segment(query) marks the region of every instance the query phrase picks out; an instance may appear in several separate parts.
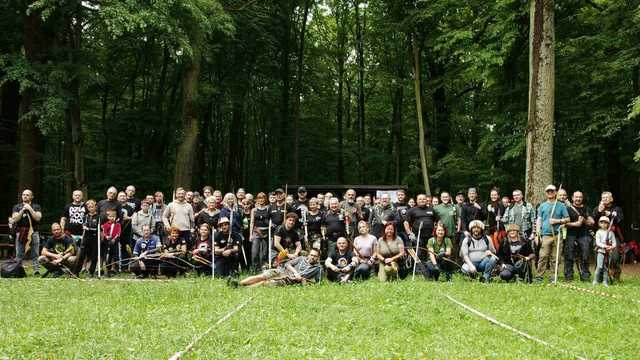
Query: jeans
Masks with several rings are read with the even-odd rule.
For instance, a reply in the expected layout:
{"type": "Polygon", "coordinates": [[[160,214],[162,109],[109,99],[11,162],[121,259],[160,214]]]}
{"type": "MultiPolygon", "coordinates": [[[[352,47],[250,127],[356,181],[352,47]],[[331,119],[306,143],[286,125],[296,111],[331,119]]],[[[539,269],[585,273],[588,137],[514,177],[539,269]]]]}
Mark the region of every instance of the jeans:
{"type": "MultiPolygon", "coordinates": [[[[472,263],[475,267],[478,272],[483,272],[483,277],[488,283],[491,279],[491,275],[497,260],[494,256],[487,256],[480,261],[472,261],[472,263]]],[[[461,269],[464,274],[470,274],[468,263],[464,263],[461,269]]]]}
{"type": "Polygon", "coordinates": [[[591,240],[589,235],[579,236],[568,234],[564,246],[564,258],[565,262],[564,267],[565,280],[573,280],[574,264],[574,260],[577,261],[577,265],[579,266],[581,280],[589,280],[591,275],[589,271],[589,264],[590,246],[591,240]],[[579,250],[579,259],[574,259],[575,256],[576,244],[579,250]]]}
{"type": "Polygon", "coordinates": [[[436,281],[438,281],[440,274],[444,271],[447,281],[451,279],[453,268],[452,264],[449,261],[445,260],[441,257],[436,257],[437,266],[435,265],[429,259],[426,263],[426,267],[430,277],[436,281]]]}
{"type": "MultiPolygon", "coordinates": [[[[32,240],[30,246],[30,254],[33,266],[34,272],[39,272],[40,265],[38,261],[39,254],[40,248],[40,240],[38,231],[32,234],[32,240]]],[[[16,251],[16,259],[21,263],[24,257],[25,245],[22,240],[16,235],[15,245],[16,251]]]]}
{"type": "Polygon", "coordinates": [[[268,262],[268,236],[259,237],[257,236],[252,238],[251,253],[251,263],[255,270],[260,270],[262,266],[268,262]]]}
{"type": "Polygon", "coordinates": [[[354,279],[361,280],[366,280],[370,278],[373,271],[373,266],[372,266],[367,263],[361,263],[359,264],[358,264],[354,272],[354,279]]]}

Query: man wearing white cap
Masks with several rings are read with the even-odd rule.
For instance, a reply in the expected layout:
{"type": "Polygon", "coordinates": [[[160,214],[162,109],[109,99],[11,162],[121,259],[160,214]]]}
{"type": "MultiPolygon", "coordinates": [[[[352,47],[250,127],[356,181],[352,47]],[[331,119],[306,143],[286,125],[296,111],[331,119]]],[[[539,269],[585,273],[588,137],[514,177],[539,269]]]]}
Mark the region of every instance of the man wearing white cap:
{"type": "MultiPolygon", "coordinates": [[[[536,239],[537,244],[540,248],[540,252],[537,267],[537,272],[536,281],[542,281],[547,270],[547,268],[554,269],[556,265],[556,246],[562,247],[559,236],[557,236],[561,226],[570,222],[570,218],[565,204],[556,200],[556,187],[553,185],[548,185],[545,190],[547,200],[539,205],[536,223],[537,233],[542,239],[536,239]]],[[[558,259],[562,258],[561,251],[558,259]]]]}
{"type": "Polygon", "coordinates": [[[214,268],[215,276],[220,277],[231,276],[237,274],[239,248],[241,240],[240,234],[231,231],[229,218],[225,217],[221,217],[218,222],[218,230],[215,234],[214,239],[214,260],[215,264],[214,268]]]}
{"type": "Polygon", "coordinates": [[[464,261],[461,269],[464,274],[475,277],[478,272],[482,272],[482,276],[480,280],[484,282],[490,282],[493,269],[497,261],[496,251],[491,240],[483,233],[484,229],[484,224],[479,220],[474,220],[469,223],[469,235],[465,237],[461,245],[460,251],[464,261]]]}

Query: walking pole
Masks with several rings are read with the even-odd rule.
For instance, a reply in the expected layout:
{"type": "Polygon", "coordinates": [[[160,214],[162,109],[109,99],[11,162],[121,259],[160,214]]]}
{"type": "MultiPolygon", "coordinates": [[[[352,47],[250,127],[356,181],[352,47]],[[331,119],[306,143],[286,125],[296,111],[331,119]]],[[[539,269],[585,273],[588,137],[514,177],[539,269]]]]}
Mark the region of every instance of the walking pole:
{"type": "Polygon", "coordinates": [[[272,267],[271,261],[272,255],[272,243],[271,245],[272,240],[271,233],[272,225],[272,221],[270,218],[269,222],[268,235],[268,268],[271,269],[272,267]]]}
{"type": "Polygon", "coordinates": [[[100,217],[98,214],[98,222],[97,243],[98,255],[97,259],[98,275],[98,279],[102,278],[101,277],[101,228],[100,217]]]}
{"type": "Polygon", "coordinates": [[[216,230],[217,229],[213,228],[212,235],[211,240],[212,238],[212,248],[211,262],[211,266],[212,270],[211,275],[211,279],[214,280],[215,278],[215,268],[214,249],[213,244],[215,236],[216,230]]]}
{"type": "MultiPolygon", "coordinates": [[[[560,249],[560,246],[561,232],[559,227],[558,232],[558,237],[556,247],[556,254],[555,263],[554,278],[553,283],[557,283],[558,269],[558,265],[560,249]]],[[[556,194],[556,198],[553,206],[551,212],[549,220],[552,233],[552,238],[555,238],[555,232],[552,224],[551,223],[551,219],[553,219],[553,217],[558,200],[557,199],[557,191],[556,194]]],[[[562,189],[562,184],[560,184],[558,190],[562,189]]]]}
{"type": "Polygon", "coordinates": [[[415,280],[415,276],[417,263],[419,260],[418,254],[419,252],[420,239],[421,233],[421,229],[423,225],[423,222],[420,222],[418,234],[417,238],[416,251],[416,258],[414,261],[413,272],[412,276],[412,280],[415,280]]]}

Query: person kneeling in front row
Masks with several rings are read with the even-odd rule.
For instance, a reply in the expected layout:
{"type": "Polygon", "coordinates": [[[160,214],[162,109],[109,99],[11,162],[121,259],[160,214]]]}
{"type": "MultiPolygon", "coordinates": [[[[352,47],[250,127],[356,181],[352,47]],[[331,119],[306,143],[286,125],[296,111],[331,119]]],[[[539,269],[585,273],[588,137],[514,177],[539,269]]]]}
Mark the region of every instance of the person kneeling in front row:
{"type": "Polygon", "coordinates": [[[469,225],[470,234],[463,241],[461,245],[461,251],[464,261],[461,271],[474,279],[478,272],[482,272],[481,282],[490,282],[493,269],[497,261],[496,252],[492,242],[484,233],[484,224],[478,220],[473,220],[469,225]]]}

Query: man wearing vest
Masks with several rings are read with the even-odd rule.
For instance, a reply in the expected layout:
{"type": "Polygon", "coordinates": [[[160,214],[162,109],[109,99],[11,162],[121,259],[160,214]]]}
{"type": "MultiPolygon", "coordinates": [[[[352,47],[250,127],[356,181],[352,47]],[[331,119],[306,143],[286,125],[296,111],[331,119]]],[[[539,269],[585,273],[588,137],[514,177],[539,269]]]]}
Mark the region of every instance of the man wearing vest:
{"type": "Polygon", "coordinates": [[[497,261],[496,251],[492,242],[487,235],[484,235],[484,224],[479,220],[472,220],[469,225],[469,235],[465,237],[461,245],[461,252],[464,262],[461,269],[463,273],[475,279],[477,272],[482,272],[481,282],[490,282],[493,269],[497,261]]]}

